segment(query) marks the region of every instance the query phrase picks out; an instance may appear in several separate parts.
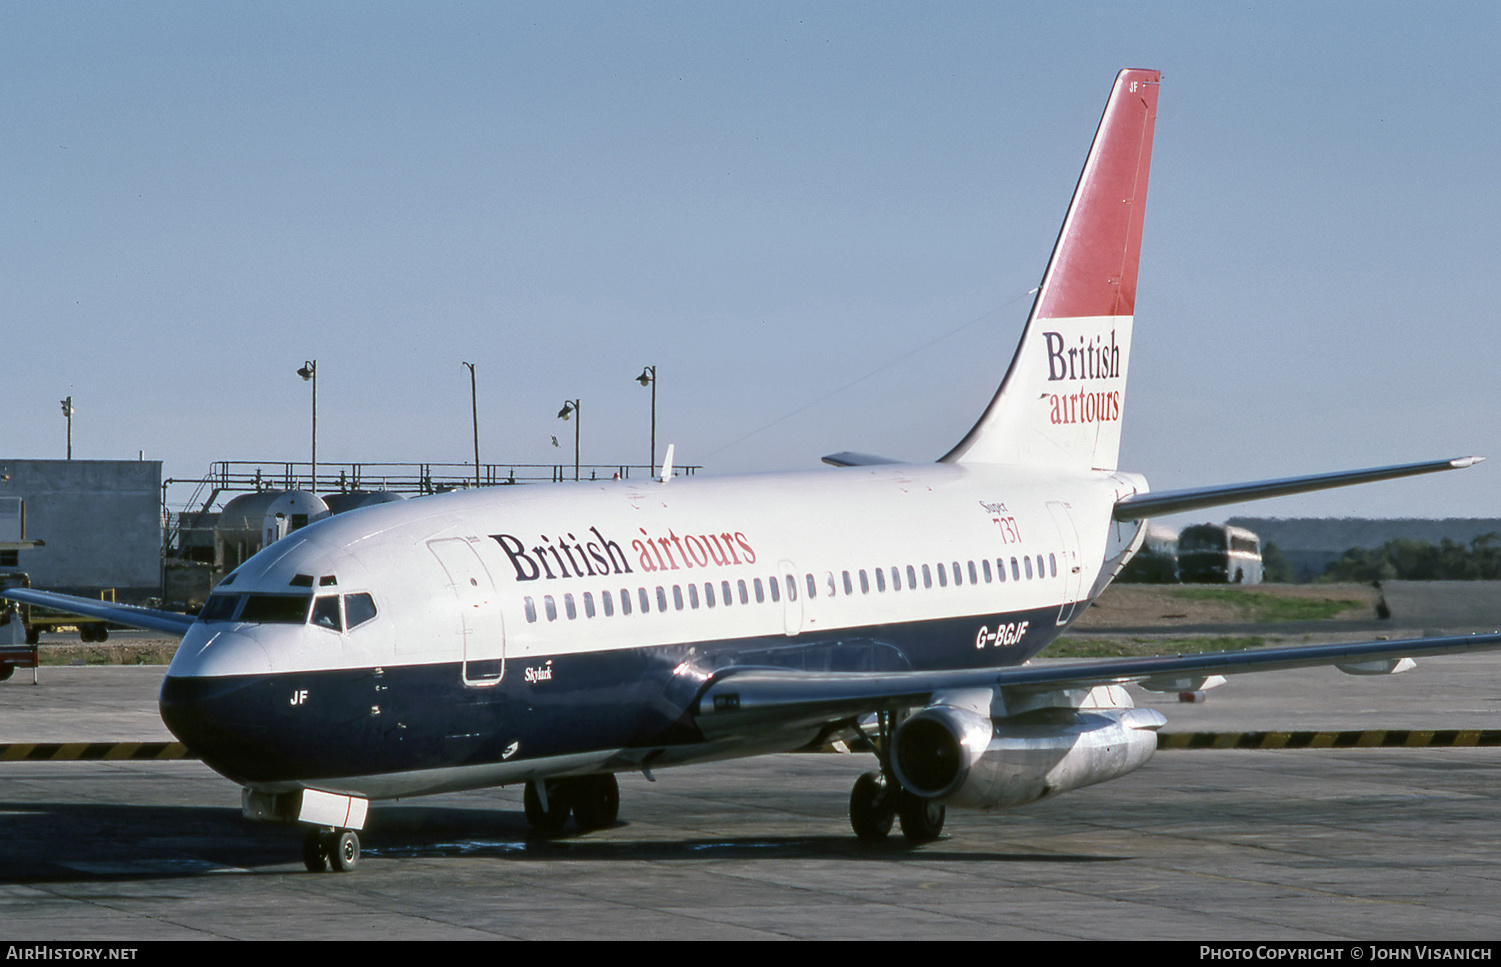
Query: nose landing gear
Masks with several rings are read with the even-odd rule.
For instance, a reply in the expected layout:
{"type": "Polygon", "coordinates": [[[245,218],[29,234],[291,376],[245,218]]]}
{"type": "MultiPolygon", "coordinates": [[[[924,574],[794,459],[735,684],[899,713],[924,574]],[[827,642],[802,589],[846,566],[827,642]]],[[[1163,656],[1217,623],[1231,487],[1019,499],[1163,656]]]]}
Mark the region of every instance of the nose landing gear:
{"type": "Polygon", "coordinates": [[[360,855],[360,844],[358,835],[354,830],[320,827],[309,829],[305,835],[302,853],[305,866],[311,872],[351,872],[357,867],[360,855]]]}

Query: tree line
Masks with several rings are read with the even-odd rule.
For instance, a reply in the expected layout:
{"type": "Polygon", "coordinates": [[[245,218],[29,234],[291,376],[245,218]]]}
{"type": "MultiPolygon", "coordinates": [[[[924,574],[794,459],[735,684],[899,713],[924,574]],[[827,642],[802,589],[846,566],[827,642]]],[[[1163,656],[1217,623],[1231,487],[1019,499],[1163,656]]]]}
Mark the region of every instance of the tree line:
{"type": "Polygon", "coordinates": [[[1383,580],[1501,580],[1501,534],[1490,532],[1465,543],[1446,538],[1436,545],[1428,541],[1393,539],[1376,548],[1351,548],[1328,566],[1318,580],[1322,582],[1350,583],[1383,580]]]}

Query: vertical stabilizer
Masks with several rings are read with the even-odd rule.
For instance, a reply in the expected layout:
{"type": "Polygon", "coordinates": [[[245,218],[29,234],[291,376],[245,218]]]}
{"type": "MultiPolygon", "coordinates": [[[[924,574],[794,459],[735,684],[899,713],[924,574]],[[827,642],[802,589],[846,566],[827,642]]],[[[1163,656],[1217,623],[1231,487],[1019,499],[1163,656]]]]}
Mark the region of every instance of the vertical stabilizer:
{"type": "Polygon", "coordinates": [[[945,462],[1022,464],[1078,469],[1115,470],[1118,455],[1147,185],[1160,75],[1156,70],[1124,70],[1118,75],[1020,343],[1000,387],[984,414],[962,441],[941,459],[945,462]]]}

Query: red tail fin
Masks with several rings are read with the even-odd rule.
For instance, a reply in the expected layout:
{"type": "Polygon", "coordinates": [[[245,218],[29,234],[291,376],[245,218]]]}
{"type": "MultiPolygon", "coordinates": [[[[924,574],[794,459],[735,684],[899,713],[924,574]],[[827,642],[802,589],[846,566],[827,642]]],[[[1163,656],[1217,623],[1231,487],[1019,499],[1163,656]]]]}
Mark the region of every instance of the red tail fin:
{"type": "Polygon", "coordinates": [[[1118,75],[1020,344],[998,392],[976,426],[943,460],[947,462],[1019,463],[1087,469],[1116,468],[1159,78],[1157,71],[1125,70],[1118,75]]]}

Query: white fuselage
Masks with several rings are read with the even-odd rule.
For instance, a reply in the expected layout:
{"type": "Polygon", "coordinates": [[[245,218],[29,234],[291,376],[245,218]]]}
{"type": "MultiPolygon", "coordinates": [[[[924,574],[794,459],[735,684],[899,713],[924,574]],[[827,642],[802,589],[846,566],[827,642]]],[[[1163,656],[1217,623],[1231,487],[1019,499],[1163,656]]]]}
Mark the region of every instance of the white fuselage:
{"type": "Polygon", "coordinates": [[[470,784],[451,770],[468,770],[481,785],[542,759],[610,755],[629,747],[672,747],[671,762],[695,758],[679,721],[697,685],[718,669],[742,663],[813,670],[869,671],[996,666],[1020,662],[1047,645],[1139,544],[1138,528],[1109,519],[1117,498],[1146,488],[1133,475],[1036,473],[1018,467],[894,465],[709,479],[500,488],[435,496],[365,508],[310,525],[255,555],[215,592],[250,602],[221,620],[200,620],[186,635],[163,688],[163,716],[214,765],[254,787],[312,784],[380,795],[470,784]],[[291,743],[316,731],[343,753],[337,761],[291,743]],[[280,619],[235,621],[274,596],[280,619]],[[206,712],[208,695],[232,695],[232,709],[206,712]],[[374,603],[374,618],[356,613],[356,597],[374,603]],[[363,696],[350,702],[334,696],[352,689],[363,696]],[[240,726],[260,720],[259,739],[240,726]],[[233,749],[216,756],[216,737],[233,749]]]}

